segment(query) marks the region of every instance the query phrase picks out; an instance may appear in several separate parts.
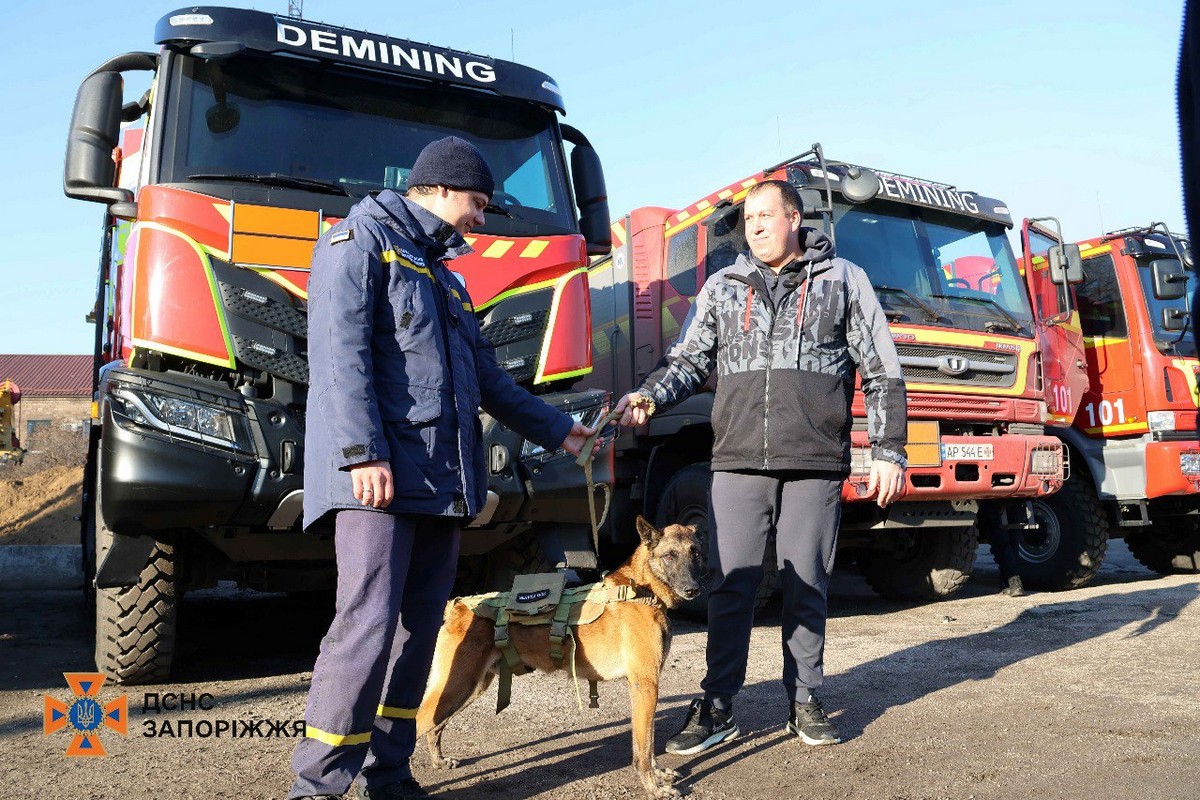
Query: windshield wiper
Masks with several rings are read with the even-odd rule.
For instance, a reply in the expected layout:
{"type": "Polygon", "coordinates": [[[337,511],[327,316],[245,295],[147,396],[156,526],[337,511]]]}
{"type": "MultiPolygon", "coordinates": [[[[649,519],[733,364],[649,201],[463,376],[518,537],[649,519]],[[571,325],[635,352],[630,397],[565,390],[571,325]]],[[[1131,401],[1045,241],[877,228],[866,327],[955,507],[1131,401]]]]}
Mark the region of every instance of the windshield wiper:
{"type": "Polygon", "coordinates": [[[884,292],[898,294],[902,295],[909,300],[911,304],[922,310],[931,321],[936,322],[940,320],[940,316],[933,308],[922,301],[908,290],[900,287],[895,287],[878,285],[873,287],[876,292],[884,292]]]}
{"type": "Polygon", "coordinates": [[[1007,328],[1014,332],[1021,332],[1025,327],[993,298],[976,297],[942,294],[931,294],[930,296],[935,298],[961,300],[984,304],[990,307],[1004,318],[1005,323],[990,322],[985,326],[990,332],[995,328],[1007,328]]]}
{"type": "Polygon", "coordinates": [[[517,219],[514,215],[499,205],[489,203],[483,209],[485,213],[496,214],[511,219],[517,219]]]}
{"type": "Polygon", "coordinates": [[[187,180],[212,180],[256,183],[286,188],[313,190],[349,197],[350,193],[343,187],[333,182],[287,175],[280,173],[252,174],[228,173],[198,173],[187,175],[187,180]]]}

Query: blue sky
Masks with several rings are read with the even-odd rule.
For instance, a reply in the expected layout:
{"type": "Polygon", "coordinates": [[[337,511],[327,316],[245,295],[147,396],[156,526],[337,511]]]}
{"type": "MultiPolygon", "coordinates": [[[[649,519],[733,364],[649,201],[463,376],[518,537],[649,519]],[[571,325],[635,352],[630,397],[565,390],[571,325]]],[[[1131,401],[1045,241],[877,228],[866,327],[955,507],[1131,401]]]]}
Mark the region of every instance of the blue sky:
{"type": "MultiPolygon", "coordinates": [[[[822,141],[828,156],[949,183],[1006,201],[1016,217],[1057,214],[1070,239],[1158,219],[1183,230],[1174,88],[1182,0],[968,3],[946,1],[742,4],[701,0],[685,3],[423,3],[306,1],[305,18],[516,60],[553,75],[563,90],[570,123],[590,137],[604,163],[614,217],[640,205],[683,206],[722,186],[822,141]]],[[[177,5],[123,0],[115,6],[72,0],[50,3],[13,0],[0,6],[0,28],[7,33],[0,54],[0,93],[9,123],[0,128],[0,205],[11,232],[0,258],[4,311],[0,319],[0,353],[91,353],[92,329],[82,321],[94,298],[102,207],[64,198],[61,189],[62,156],[74,97],[81,78],[109,57],[129,50],[152,49],[154,24],[177,5]]],[[[286,0],[254,5],[257,9],[285,14],[286,0]]]]}

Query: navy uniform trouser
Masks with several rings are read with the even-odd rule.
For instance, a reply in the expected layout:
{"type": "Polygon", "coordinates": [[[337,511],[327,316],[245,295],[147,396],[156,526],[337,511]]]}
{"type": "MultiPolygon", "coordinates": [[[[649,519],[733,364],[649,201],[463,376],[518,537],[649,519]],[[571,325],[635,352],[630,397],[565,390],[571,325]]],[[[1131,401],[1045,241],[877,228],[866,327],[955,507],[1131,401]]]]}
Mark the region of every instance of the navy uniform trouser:
{"type": "Polygon", "coordinates": [[[305,714],[306,736],[296,747],[291,764],[296,776],[289,797],[344,794],[360,772],[368,788],[380,787],[411,777],[409,762],[415,743],[415,716],[424,691],[445,606],[454,581],[459,541],[458,519],[401,515],[347,509],[337,513],[335,528],[337,575],[336,613],[316,660],[305,714]]]}
{"type": "Polygon", "coordinates": [[[751,473],[713,472],[708,538],[710,575],[708,611],[707,673],[701,685],[708,699],[730,699],[744,686],[756,595],[764,575],[763,561],[769,537],[774,531],[782,594],[783,684],[790,702],[807,700],[808,692],[823,683],[823,659],[827,610],[826,591],[833,562],[841,510],[840,495],[843,479],[839,474],[823,472],[751,473]]]}

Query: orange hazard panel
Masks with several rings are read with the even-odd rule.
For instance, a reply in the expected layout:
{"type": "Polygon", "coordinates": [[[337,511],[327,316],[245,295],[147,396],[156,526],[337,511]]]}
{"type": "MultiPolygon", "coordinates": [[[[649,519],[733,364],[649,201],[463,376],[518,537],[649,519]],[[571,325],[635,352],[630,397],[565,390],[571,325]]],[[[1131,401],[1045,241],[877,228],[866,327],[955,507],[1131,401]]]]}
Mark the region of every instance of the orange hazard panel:
{"type": "Polygon", "coordinates": [[[231,259],[236,264],[306,269],[310,266],[313,246],[319,235],[320,216],[317,212],[246,204],[234,204],[232,212],[233,237],[231,259]]]}
{"type": "Polygon", "coordinates": [[[139,232],[132,292],[132,336],[136,347],[159,347],[165,351],[198,356],[209,362],[227,363],[230,359],[203,256],[181,235],[153,227],[143,227],[139,232]]]}

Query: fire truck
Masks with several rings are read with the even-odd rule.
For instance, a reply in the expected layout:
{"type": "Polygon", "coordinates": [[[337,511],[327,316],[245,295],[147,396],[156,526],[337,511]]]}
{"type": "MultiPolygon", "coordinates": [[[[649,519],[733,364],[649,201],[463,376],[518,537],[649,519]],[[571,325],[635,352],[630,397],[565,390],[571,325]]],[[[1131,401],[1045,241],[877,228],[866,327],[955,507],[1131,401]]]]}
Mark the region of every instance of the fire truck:
{"type": "MultiPolygon", "coordinates": [[[[638,386],[677,337],[694,296],[706,277],[728,265],[746,248],[741,209],[747,191],[762,180],[784,180],[797,187],[805,203],[804,222],[834,236],[837,254],[863,267],[870,276],[891,328],[908,389],[909,463],[903,499],[882,510],[865,495],[870,462],[863,397],[858,390],[853,404],[852,471],[843,488],[843,521],[839,541],[844,563],[852,559],[878,594],[897,599],[938,599],[961,588],[974,566],[981,519],[994,520],[994,531],[1034,526],[1027,500],[1051,497],[1063,484],[1065,467],[1062,441],[1045,433],[1049,368],[1041,354],[1070,340],[1082,348],[1078,328],[1046,324],[1053,310],[1033,311],[1027,286],[1006,235],[1014,222],[1003,203],[952,186],[825,159],[819,143],[807,152],[719,189],[683,209],[640,207],[613,224],[614,250],[590,266],[595,370],[583,383],[624,392],[638,386]]],[[[710,475],[712,391],[703,391],[617,438],[611,537],[631,529],[628,519],[639,512],[660,523],[676,520],[706,523],[710,475]]],[[[771,594],[775,556],[767,553],[762,601],[771,594]]],[[[1067,279],[1064,250],[1055,249],[1055,279],[1067,279]]],[[[1085,374],[1052,377],[1080,383],[1085,374]]],[[[1080,394],[1057,393],[1065,403],[1080,394]]]]}
{"type": "MultiPolygon", "coordinates": [[[[1186,237],[1170,232],[1162,222],[1143,227],[1129,228],[1080,242],[1085,279],[1073,288],[1080,314],[1090,386],[1069,428],[1055,429],[1069,448],[1072,478],[1088,504],[1098,506],[1109,535],[1124,537],[1132,554],[1146,566],[1161,573],[1200,571],[1200,442],[1197,432],[1197,376],[1200,366],[1189,322],[1189,302],[1196,280],[1192,251],[1186,237]]],[[[1050,520],[1065,527],[1069,519],[1050,520]]]]}
{"type": "MultiPolygon", "coordinates": [[[[303,592],[332,584],[332,531],[300,531],[306,392],[306,290],[312,244],[360,199],[388,188],[403,192],[410,167],[426,143],[453,133],[476,144],[494,169],[497,187],[482,230],[468,240],[476,252],[453,262],[502,365],[516,381],[586,424],[598,419],[611,401],[607,392],[572,388],[591,368],[587,255],[610,250],[610,224],[601,161],[583,133],[559,121],[564,101],[554,78],[526,66],[451,49],[250,10],[195,6],[165,15],[154,30],[158,51],[116,55],[85,78],[78,92],[65,159],[65,194],[106,205],[95,307],[95,422],[87,461],[82,537],[96,620],[95,654],[98,667],[123,683],[161,680],[175,652],[177,608],[183,592],[230,580],[254,589],[303,592]],[[125,75],[149,71],[151,89],[139,98],[124,98],[125,75]]],[[[529,552],[575,566],[595,565],[584,474],[564,452],[545,452],[493,419],[481,414],[489,471],[489,503],[462,538],[464,589],[501,581],[529,552]]],[[[611,447],[596,458],[594,480],[603,486],[611,469],[611,447]]]]}

